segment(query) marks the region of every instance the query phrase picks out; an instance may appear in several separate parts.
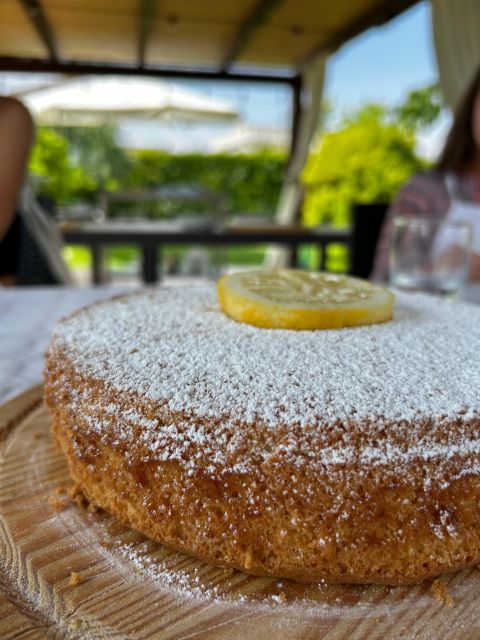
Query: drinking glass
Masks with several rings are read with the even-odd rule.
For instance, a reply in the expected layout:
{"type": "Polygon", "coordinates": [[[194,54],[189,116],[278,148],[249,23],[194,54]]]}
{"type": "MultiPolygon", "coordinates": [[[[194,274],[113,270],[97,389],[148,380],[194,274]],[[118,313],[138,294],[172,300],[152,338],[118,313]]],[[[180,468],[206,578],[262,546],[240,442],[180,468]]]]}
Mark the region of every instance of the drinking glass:
{"type": "Polygon", "coordinates": [[[447,297],[455,297],[464,285],[468,276],[472,230],[468,223],[431,220],[427,218],[398,216],[393,220],[390,251],[390,284],[401,289],[412,291],[421,291],[447,297]]]}

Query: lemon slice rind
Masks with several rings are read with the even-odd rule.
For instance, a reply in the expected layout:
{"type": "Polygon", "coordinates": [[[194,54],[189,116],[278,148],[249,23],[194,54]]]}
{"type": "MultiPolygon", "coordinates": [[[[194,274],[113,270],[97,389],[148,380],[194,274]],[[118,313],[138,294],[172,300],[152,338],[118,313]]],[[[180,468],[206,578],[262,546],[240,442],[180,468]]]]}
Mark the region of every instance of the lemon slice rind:
{"type": "Polygon", "coordinates": [[[392,319],[394,296],[388,289],[357,278],[324,273],[310,273],[297,270],[282,269],[274,271],[253,271],[233,274],[222,277],[217,284],[217,290],[220,307],[232,319],[261,328],[271,328],[301,330],[334,329],[385,322],[392,319]]]}

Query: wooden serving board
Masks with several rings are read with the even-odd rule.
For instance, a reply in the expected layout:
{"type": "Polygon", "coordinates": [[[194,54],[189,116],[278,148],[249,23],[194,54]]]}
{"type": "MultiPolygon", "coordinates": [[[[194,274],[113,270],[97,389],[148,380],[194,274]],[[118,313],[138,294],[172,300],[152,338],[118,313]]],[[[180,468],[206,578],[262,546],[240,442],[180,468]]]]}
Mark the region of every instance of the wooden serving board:
{"type": "Polygon", "coordinates": [[[251,639],[280,638],[289,640],[324,639],[469,639],[480,638],[480,573],[477,569],[460,572],[443,579],[454,602],[449,606],[433,598],[430,582],[411,587],[301,585],[288,581],[254,577],[209,566],[163,547],[128,529],[103,512],[92,513],[71,501],[63,492],[70,484],[66,463],[51,438],[47,413],[38,387],[0,407],[0,639],[68,638],[95,639],[251,639]]]}

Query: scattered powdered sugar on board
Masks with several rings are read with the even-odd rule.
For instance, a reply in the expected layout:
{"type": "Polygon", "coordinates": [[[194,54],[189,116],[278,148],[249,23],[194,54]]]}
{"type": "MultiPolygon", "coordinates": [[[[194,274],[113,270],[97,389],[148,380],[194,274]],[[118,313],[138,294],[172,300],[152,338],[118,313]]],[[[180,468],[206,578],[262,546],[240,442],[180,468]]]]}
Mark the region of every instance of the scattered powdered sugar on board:
{"type": "Polygon", "coordinates": [[[195,598],[205,598],[214,602],[219,599],[218,592],[218,587],[205,585],[198,576],[192,576],[187,572],[180,569],[170,569],[167,561],[155,560],[147,553],[138,550],[138,545],[122,544],[117,550],[124,559],[129,561],[138,572],[152,580],[161,587],[174,592],[178,595],[186,599],[195,598]]]}
{"type": "MultiPolygon", "coordinates": [[[[391,587],[364,585],[338,585],[316,584],[303,585],[282,579],[266,579],[271,582],[266,590],[262,578],[247,575],[237,572],[231,572],[233,581],[237,578],[239,583],[232,588],[228,579],[212,578],[205,569],[209,566],[196,561],[190,562],[185,569],[172,564],[172,559],[159,559],[152,555],[143,545],[125,543],[115,547],[115,552],[124,564],[130,565],[141,578],[146,579],[161,591],[185,601],[194,600],[209,604],[244,607],[252,607],[257,613],[262,611],[281,610],[284,616],[293,618],[306,616],[312,618],[365,618],[386,615],[391,616],[394,611],[414,608],[431,607],[433,599],[427,582],[422,589],[413,586],[416,595],[409,597],[412,586],[391,587]],[[246,581],[258,581],[258,590],[251,586],[245,588],[246,594],[242,594],[246,581]],[[384,603],[383,598],[379,598],[380,593],[389,601],[384,603]],[[376,590],[376,597],[372,597],[372,589],[376,590]]],[[[209,567],[215,571],[221,572],[221,568],[209,567]]]]}

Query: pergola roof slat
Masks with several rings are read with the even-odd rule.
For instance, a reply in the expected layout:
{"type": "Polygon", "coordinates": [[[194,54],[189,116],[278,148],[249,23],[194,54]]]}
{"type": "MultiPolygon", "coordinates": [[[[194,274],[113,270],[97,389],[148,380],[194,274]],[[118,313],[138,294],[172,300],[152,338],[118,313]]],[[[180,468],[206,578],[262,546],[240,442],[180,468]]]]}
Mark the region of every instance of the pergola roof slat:
{"type": "Polygon", "coordinates": [[[236,59],[241,51],[245,48],[254,33],[261,25],[267,21],[269,16],[284,0],[260,0],[255,7],[253,12],[244,23],[240,25],[237,35],[231,43],[221,63],[221,68],[224,70],[228,69],[236,59]]]}
{"type": "Polygon", "coordinates": [[[146,65],[140,69],[136,63],[132,65],[114,62],[104,63],[78,60],[70,61],[55,61],[36,58],[20,58],[9,56],[0,56],[0,69],[7,71],[23,72],[28,71],[50,73],[87,74],[131,75],[139,72],[144,76],[174,78],[236,80],[254,82],[262,82],[297,85],[299,76],[291,71],[276,71],[244,69],[238,69],[230,71],[224,71],[213,68],[193,66],[192,67],[176,66],[146,65]]]}
{"type": "Polygon", "coordinates": [[[56,0],[1,0],[0,5],[0,56],[0,68],[30,70],[39,69],[65,71],[84,68],[102,70],[111,67],[112,72],[143,71],[148,68],[158,75],[161,70],[227,77],[255,75],[289,78],[298,74],[302,66],[319,54],[332,52],[353,37],[370,27],[382,23],[409,8],[419,0],[275,0],[232,0],[220,3],[206,3],[195,0],[56,0]]]}
{"type": "Polygon", "coordinates": [[[138,63],[141,68],[144,65],[148,38],[151,34],[152,28],[152,23],[155,13],[155,5],[154,0],[140,0],[139,25],[138,63]]]}
{"type": "Polygon", "coordinates": [[[49,53],[52,60],[56,60],[59,58],[57,49],[57,45],[50,25],[42,6],[39,0],[19,0],[40,37],[49,53]]]}

